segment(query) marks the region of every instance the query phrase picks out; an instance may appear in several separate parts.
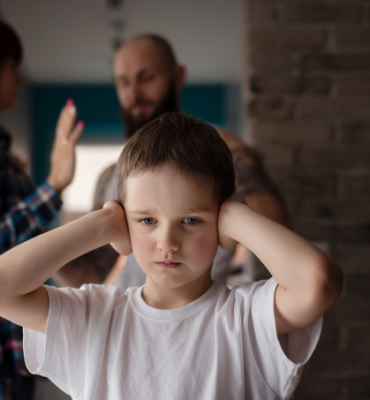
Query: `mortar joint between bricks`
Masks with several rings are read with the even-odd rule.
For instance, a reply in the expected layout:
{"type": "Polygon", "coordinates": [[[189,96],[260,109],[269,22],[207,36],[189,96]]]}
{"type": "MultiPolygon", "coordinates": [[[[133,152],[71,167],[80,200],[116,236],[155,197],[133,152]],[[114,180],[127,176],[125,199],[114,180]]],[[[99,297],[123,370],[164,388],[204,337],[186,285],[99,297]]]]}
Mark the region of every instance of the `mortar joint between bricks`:
{"type": "Polygon", "coordinates": [[[338,86],[337,79],[332,75],[334,74],[328,74],[328,76],[331,80],[330,90],[329,92],[329,96],[332,100],[333,99],[337,97],[338,97],[338,86]]]}
{"type": "Polygon", "coordinates": [[[302,150],[304,148],[304,144],[300,143],[299,143],[295,145],[294,145],[291,150],[292,152],[292,162],[290,167],[294,170],[296,166],[300,165],[299,164],[299,154],[302,150]]]}
{"type": "Polygon", "coordinates": [[[341,395],[340,400],[346,400],[350,399],[349,394],[349,380],[348,378],[346,379],[341,380],[341,395]]]}
{"type": "Polygon", "coordinates": [[[370,9],[369,5],[364,4],[361,8],[361,25],[365,27],[366,26],[367,26],[369,19],[369,13],[370,9]]]}
{"type": "Polygon", "coordinates": [[[341,143],[342,141],[343,136],[342,129],[342,124],[337,121],[334,121],[330,129],[329,143],[330,142],[337,143],[341,143]]]}
{"type": "Polygon", "coordinates": [[[274,5],[276,18],[276,22],[279,24],[283,24],[284,22],[284,7],[282,1],[278,2],[274,5]]]}
{"type": "Polygon", "coordinates": [[[334,25],[329,25],[326,27],[327,33],[327,44],[326,49],[323,50],[326,51],[333,51],[337,50],[336,42],[335,37],[336,36],[335,33],[336,29],[335,29],[334,25]]]}
{"type": "Polygon", "coordinates": [[[364,26],[369,26],[370,24],[370,3],[364,6],[364,13],[365,17],[364,22],[364,26]]]}

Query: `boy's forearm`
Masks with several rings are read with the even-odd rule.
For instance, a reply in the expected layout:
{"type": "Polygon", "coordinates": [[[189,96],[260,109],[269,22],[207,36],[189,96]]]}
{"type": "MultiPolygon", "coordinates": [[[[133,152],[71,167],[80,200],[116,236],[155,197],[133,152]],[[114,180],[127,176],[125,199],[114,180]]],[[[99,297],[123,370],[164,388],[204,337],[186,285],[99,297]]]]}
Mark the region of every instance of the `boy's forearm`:
{"type": "Polygon", "coordinates": [[[286,209],[283,203],[276,197],[269,194],[253,194],[243,195],[248,205],[255,211],[272,220],[279,223],[284,226],[290,228],[290,223],[288,214],[286,209]]]}
{"type": "Polygon", "coordinates": [[[301,285],[306,287],[314,280],[318,279],[317,271],[326,276],[333,274],[340,274],[340,270],[333,260],[315,246],[288,229],[262,216],[254,211],[246,205],[234,202],[230,202],[226,207],[222,207],[220,212],[221,230],[225,235],[244,245],[254,253],[264,264],[280,285],[287,289],[299,291],[301,285]]]}
{"type": "Polygon", "coordinates": [[[35,290],[61,267],[81,255],[98,247],[108,243],[113,240],[113,233],[111,228],[113,215],[110,210],[100,210],[89,214],[71,223],[46,233],[18,246],[4,254],[0,258],[0,289],[14,296],[22,296],[35,290]]]}

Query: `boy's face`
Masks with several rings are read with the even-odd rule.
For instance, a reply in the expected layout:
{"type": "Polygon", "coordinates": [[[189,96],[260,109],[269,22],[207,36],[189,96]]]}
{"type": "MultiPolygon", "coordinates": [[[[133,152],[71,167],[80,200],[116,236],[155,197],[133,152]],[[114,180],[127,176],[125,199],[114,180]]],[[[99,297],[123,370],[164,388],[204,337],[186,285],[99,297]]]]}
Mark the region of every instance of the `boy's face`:
{"type": "Polygon", "coordinates": [[[202,280],[208,283],[210,278],[210,271],[218,245],[217,223],[219,206],[212,187],[199,179],[182,173],[168,165],[166,165],[128,177],[126,184],[126,194],[124,204],[133,252],[139,264],[147,276],[147,282],[169,288],[177,288],[202,280]]]}

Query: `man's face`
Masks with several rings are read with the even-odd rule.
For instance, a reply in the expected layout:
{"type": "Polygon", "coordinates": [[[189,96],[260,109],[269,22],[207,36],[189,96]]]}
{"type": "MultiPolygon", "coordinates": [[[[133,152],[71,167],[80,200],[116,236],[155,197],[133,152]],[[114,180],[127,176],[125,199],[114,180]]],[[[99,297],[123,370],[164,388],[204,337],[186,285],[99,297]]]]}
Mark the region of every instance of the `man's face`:
{"type": "Polygon", "coordinates": [[[124,205],[133,251],[139,264],[147,276],[147,285],[172,289],[197,284],[209,285],[211,268],[218,245],[217,223],[218,213],[218,202],[211,186],[199,179],[180,172],[171,166],[166,165],[128,177],[126,184],[126,193],[124,205]]]}
{"type": "Polygon", "coordinates": [[[160,115],[166,112],[178,111],[178,95],[175,82],[174,73],[164,61],[160,51],[156,48],[150,40],[146,39],[140,39],[130,42],[120,49],[116,55],[114,66],[114,71],[116,87],[117,92],[122,109],[123,117],[125,123],[128,136],[130,137],[145,124],[160,115]]]}

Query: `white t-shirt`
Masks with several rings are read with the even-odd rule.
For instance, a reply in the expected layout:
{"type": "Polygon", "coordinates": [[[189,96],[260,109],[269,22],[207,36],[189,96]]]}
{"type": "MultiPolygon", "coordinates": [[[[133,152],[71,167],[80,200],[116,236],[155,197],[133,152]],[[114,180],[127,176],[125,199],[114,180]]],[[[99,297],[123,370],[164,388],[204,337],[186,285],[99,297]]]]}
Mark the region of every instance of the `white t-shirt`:
{"type": "Polygon", "coordinates": [[[299,381],[304,364],[312,354],[320,335],[322,318],[311,325],[287,335],[284,339],[285,354],[276,334],[273,306],[277,282],[273,279],[247,284],[231,290],[215,282],[203,296],[186,306],[172,310],[161,310],[148,306],[143,300],[141,294],[142,288],[130,288],[125,295],[115,286],[85,285],[80,289],[46,287],[50,303],[46,335],[24,328],[24,347],[26,363],[30,371],[47,377],[76,400],[138,400],[143,399],[180,400],[226,400],[254,399],[260,400],[290,399],[299,381]]]}

